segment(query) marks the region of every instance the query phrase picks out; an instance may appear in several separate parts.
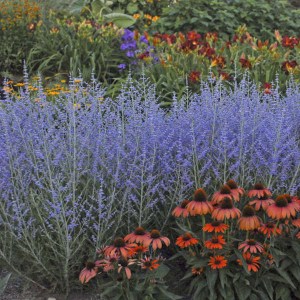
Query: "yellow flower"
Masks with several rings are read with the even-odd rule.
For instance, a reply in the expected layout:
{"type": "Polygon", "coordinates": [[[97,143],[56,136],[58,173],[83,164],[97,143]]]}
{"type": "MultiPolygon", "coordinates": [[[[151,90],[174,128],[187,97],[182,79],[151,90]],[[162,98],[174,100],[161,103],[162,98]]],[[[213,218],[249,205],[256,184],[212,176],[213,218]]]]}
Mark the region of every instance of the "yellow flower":
{"type": "Polygon", "coordinates": [[[139,19],[140,18],[140,14],[134,14],[133,17],[135,19],[139,19]]]}
{"type": "Polygon", "coordinates": [[[161,17],[157,16],[154,16],[152,19],[153,22],[155,22],[161,17]]]}

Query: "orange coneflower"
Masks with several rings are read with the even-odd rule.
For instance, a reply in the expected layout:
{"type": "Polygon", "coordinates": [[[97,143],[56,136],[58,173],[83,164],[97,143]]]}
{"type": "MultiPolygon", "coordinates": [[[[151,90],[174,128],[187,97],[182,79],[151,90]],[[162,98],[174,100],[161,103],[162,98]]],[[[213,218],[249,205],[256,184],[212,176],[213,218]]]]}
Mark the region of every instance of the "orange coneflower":
{"type": "Polygon", "coordinates": [[[208,201],[206,192],[201,187],[194,192],[194,199],[188,204],[187,205],[187,209],[189,212],[191,216],[200,215],[205,215],[210,213],[213,211],[213,207],[209,201],[208,201]]]}
{"type": "Polygon", "coordinates": [[[193,275],[198,276],[196,275],[201,275],[204,271],[204,267],[192,267],[191,271],[193,275]]]}
{"type": "Polygon", "coordinates": [[[300,232],[299,232],[296,234],[296,238],[299,239],[300,239],[300,232]]]}
{"type": "Polygon", "coordinates": [[[164,244],[167,246],[171,245],[170,244],[170,240],[167,237],[161,236],[160,231],[155,229],[154,229],[150,232],[150,236],[143,242],[144,246],[149,247],[151,244],[154,251],[155,250],[158,248],[161,249],[163,244],[164,244]]]}
{"type": "Polygon", "coordinates": [[[209,249],[221,249],[224,247],[222,246],[226,244],[224,237],[221,235],[217,235],[219,236],[214,236],[209,240],[205,241],[204,246],[209,249]]]}
{"type": "MultiPolygon", "coordinates": [[[[247,264],[248,271],[251,271],[258,272],[259,268],[260,268],[259,263],[260,257],[256,257],[251,255],[251,253],[247,252],[245,253],[243,253],[243,257],[247,264]]],[[[239,258],[237,261],[241,266],[243,265],[241,260],[239,258]]]]}
{"type": "Polygon", "coordinates": [[[212,217],[217,220],[222,221],[226,219],[230,219],[239,218],[241,215],[241,211],[233,206],[233,202],[231,198],[224,198],[221,202],[219,207],[215,208],[212,214],[212,217]]]}
{"type": "Polygon", "coordinates": [[[282,230],[275,225],[277,224],[270,222],[266,222],[268,223],[264,224],[258,228],[258,230],[269,238],[270,238],[271,235],[275,235],[273,236],[280,235],[282,232],[282,230]]]}
{"type": "Polygon", "coordinates": [[[140,264],[142,269],[146,269],[151,271],[158,268],[161,265],[157,262],[159,262],[159,259],[154,259],[150,257],[146,257],[143,259],[141,259],[140,264]]]}
{"type": "Polygon", "coordinates": [[[242,187],[238,187],[237,183],[233,180],[232,179],[228,180],[226,184],[230,187],[231,191],[231,193],[235,201],[239,201],[240,197],[241,196],[245,193],[244,189],[242,187]]]}
{"type": "Polygon", "coordinates": [[[187,205],[191,202],[188,200],[183,200],[180,205],[181,206],[177,206],[173,211],[172,214],[173,216],[178,217],[183,216],[181,217],[185,218],[189,216],[189,211],[187,209],[187,205]]]}
{"type": "Polygon", "coordinates": [[[262,252],[264,249],[261,243],[258,242],[253,239],[247,239],[247,240],[240,244],[238,248],[240,251],[242,248],[244,253],[248,251],[248,249],[250,253],[253,253],[262,252]]]}
{"type": "Polygon", "coordinates": [[[267,215],[272,218],[275,219],[284,219],[286,218],[295,217],[296,213],[300,210],[300,207],[298,203],[292,200],[289,204],[287,197],[284,195],[279,195],[276,199],[274,204],[270,205],[266,210],[267,215]]]}
{"type": "Polygon", "coordinates": [[[227,261],[224,256],[218,255],[216,256],[211,256],[208,264],[212,269],[221,269],[227,266],[227,261]]]}
{"type": "Polygon", "coordinates": [[[248,205],[244,207],[243,211],[242,216],[237,222],[239,229],[248,231],[251,230],[258,229],[256,228],[260,227],[261,222],[259,217],[255,215],[255,211],[253,207],[249,205],[248,205]]]}
{"type": "Polygon", "coordinates": [[[117,254],[126,258],[130,249],[136,246],[136,244],[126,244],[123,238],[119,237],[114,240],[113,245],[105,247],[104,252],[105,256],[110,256],[114,254],[117,254]]]}
{"type": "Polygon", "coordinates": [[[261,209],[266,210],[268,206],[274,203],[274,200],[272,199],[268,196],[265,196],[261,197],[257,197],[259,198],[249,202],[250,205],[254,205],[255,210],[257,211],[261,209]]]}
{"type": "Polygon", "coordinates": [[[129,250],[128,255],[130,257],[134,257],[136,255],[140,255],[147,252],[149,250],[148,247],[146,247],[142,245],[138,245],[134,247],[129,250]]]}
{"type": "Polygon", "coordinates": [[[300,228],[300,219],[296,219],[292,220],[292,225],[298,228],[300,228]]]}
{"type": "Polygon", "coordinates": [[[219,191],[214,193],[212,197],[212,204],[214,205],[220,203],[223,199],[228,198],[232,198],[233,200],[233,193],[232,195],[231,190],[229,186],[229,185],[226,184],[222,186],[219,191]]]}
{"type": "Polygon", "coordinates": [[[229,227],[229,225],[225,224],[220,221],[214,221],[210,223],[208,223],[203,227],[203,231],[207,232],[211,232],[220,233],[218,232],[224,233],[229,227]]]}
{"type": "Polygon", "coordinates": [[[181,236],[178,237],[176,241],[176,245],[177,245],[181,248],[185,248],[190,246],[198,244],[198,239],[193,237],[191,233],[186,233],[181,236]]]}
{"type": "Polygon", "coordinates": [[[248,195],[248,197],[252,198],[253,197],[260,197],[269,196],[269,198],[272,194],[270,190],[264,187],[264,185],[260,183],[256,183],[253,189],[249,190],[248,195]]]}
{"type": "Polygon", "coordinates": [[[95,262],[87,262],[86,265],[86,267],[80,272],[79,279],[82,284],[86,283],[96,276],[98,272],[98,267],[95,262]]]}
{"type": "Polygon", "coordinates": [[[103,259],[99,261],[99,266],[101,266],[102,267],[104,272],[109,272],[109,271],[114,269],[115,268],[115,264],[119,259],[120,258],[119,255],[115,254],[108,256],[103,259]]]}
{"type": "Polygon", "coordinates": [[[120,273],[123,268],[125,272],[127,278],[130,279],[132,274],[131,275],[131,271],[129,267],[129,266],[135,264],[136,262],[136,260],[134,259],[128,259],[124,257],[121,257],[118,262],[118,273],[120,273]]]}
{"type": "Polygon", "coordinates": [[[134,232],[131,233],[125,236],[124,239],[125,242],[134,243],[140,243],[142,244],[144,240],[148,238],[149,237],[149,233],[142,227],[137,227],[134,232]]]}

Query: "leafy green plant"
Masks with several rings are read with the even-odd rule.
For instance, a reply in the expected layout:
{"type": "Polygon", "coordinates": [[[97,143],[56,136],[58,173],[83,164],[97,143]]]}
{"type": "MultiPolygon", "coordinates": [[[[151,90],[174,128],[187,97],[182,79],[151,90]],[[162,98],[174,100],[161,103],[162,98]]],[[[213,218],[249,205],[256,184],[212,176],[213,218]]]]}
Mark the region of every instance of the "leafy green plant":
{"type": "Polygon", "coordinates": [[[3,294],[5,290],[11,276],[11,273],[8,274],[4,277],[0,279],[0,297],[3,294]]]}
{"type": "Polygon", "coordinates": [[[297,35],[299,31],[300,27],[298,20],[300,15],[300,11],[294,7],[286,0],[277,0],[271,2],[267,0],[262,1],[256,0],[252,0],[242,1],[238,0],[226,1],[213,1],[195,0],[187,1],[179,0],[164,8],[163,12],[159,21],[155,23],[156,27],[160,32],[181,31],[186,32],[191,30],[195,30],[201,33],[211,31],[215,31],[219,33],[223,36],[229,36],[239,25],[244,24],[249,28],[249,32],[259,38],[270,38],[275,29],[279,29],[286,35],[297,35]]]}

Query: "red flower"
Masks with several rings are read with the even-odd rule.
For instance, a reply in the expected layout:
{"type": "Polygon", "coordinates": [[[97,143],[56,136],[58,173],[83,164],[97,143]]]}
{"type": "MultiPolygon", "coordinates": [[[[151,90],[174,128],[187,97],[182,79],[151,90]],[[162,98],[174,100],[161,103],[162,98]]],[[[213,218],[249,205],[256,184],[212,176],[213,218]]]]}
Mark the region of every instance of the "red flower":
{"type": "MultiPolygon", "coordinates": [[[[222,186],[219,191],[214,193],[212,197],[212,204],[214,205],[220,203],[223,199],[227,198],[231,198],[234,199],[234,197],[229,186],[229,185],[226,184],[222,186]]],[[[234,193],[235,195],[236,197],[236,193],[234,193]]]]}
{"type": "Polygon", "coordinates": [[[150,232],[150,236],[143,242],[144,246],[149,247],[151,244],[154,251],[155,250],[158,248],[161,249],[163,244],[164,244],[167,246],[171,245],[170,244],[170,240],[167,237],[161,236],[160,231],[155,229],[150,232]]]}
{"type": "Polygon", "coordinates": [[[294,37],[291,37],[285,36],[283,37],[281,42],[283,47],[286,47],[292,49],[295,48],[293,47],[299,44],[299,39],[298,39],[294,37]]]}
{"type": "Polygon", "coordinates": [[[204,228],[203,226],[203,231],[208,232],[213,232],[217,233],[220,232],[224,233],[229,227],[229,225],[225,224],[220,221],[213,221],[213,222],[205,224],[204,228]]]}
{"type": "Polygon", "coordinates": [[[190,247],[190,246],[198,244],[198,239],[193,237],[191,233],[186,233],[181,236],[178,237],[176,241],[176,245],[177,245],[181,248],[183,248],[190,247]]]}
{"type": "Polygon", "coordinates": [[[108,256],[116,254],[120,256],[122,256],[126,258],[130,249],[136,246],[136,244],[126,244],[123,238],[120,237],[115,239],[113,245],[109,246],[107,246],[104,250],[105,257],[106,256],[108,256]]]}
{"type": "Polygon", "coordinates": [[[211,256],[209,261],[208,265],[211,266],[212,269],[221,269],[227,266],[227,261],[224,256],[218,255],[216,256],[211,256]]]}
{"type": "Polygon", "coordinates": [[[212,217],[217,220],[220,221],[222,221],[226,219],[230,219],[239,218],[241,215],[241,211],[233,206],[233,204],[232,199],[228,198],[224,198],[226,199],[223,199],[219,206],[220,207],[215,208],[212,214],[212,217]]]}
{"type": "Polygon", "coordinates": [[[208,201],[206,192],[201,188],[198,188],[194,193],[194,197],[192,201],[187,205],[187,209],[189,212],[191,216],[200,215],[205,215],[210,213],[213,211],[213,207],[209,201],[208,201]]]}
{"type": "MultiPolygon", "coordinates": [[[[251,253],[247,252],[245,253],[243,253],[243,257],[247,264],[248,270],[249,271],[258,272],[258,271],[260,267],[260,262],[259,264],[260,257],[256,257],[251,255],[251,253]]],[[[239,258],[237,261],[241,266],[243,265],[241,260],[239,258]]]]}
{"type": "Polygon", "coordinates": [[[191,73],[190,71],[188,78],[191,83],[195,83],[199,81],[200,79],[200,72],[198,71],[192,71],[191,73]]]}
{"type": "Polygon", "coordinates": [[[140,243],[142,244],[144,240],[148,238],[149,236],[149,232],[148,232],[142,227],[137,227],[134,232],[131,233],[125,236],[124,239],[125,242],[134,243],[140,243]]]}
{"type": "Polygon", "coordinates": [[[264,94],[271,94],[271,90],[272,86],[271,83],[266,83],[268,82],[264,83],[264,94]]]}
{"type": "Polygon", "coordinates": [[[159,259],[153,259],[149,257],[145,257],[144,259],[141,259],[141,263],[140,264],[142,269],[146,269],[152,271],[158,268],[161,265],[157,262],[159,262],[159,259]]]}
{"type": "Polygon", "coordinates": [[[258,242],[257,242],[253,239],[249,239],[239,245],[238,249],[241,250],[242,248],[244,253],[248,251],[248,249],[250,253],[254,253],[261,252],[264,250],[263,245],[258,242]]]}
{"type": "Polygon", "coordinates": [[[244,58],[240,58],[239,62],[241,63],[242,68],[244,68],[251,69],[252,67],[252,66],[249,60],[244,58]]]}
{"type": "Polygon", "coordinates": [[[270,205],[266,210],[267,215],[272,218],[275,219],[283,219],[293,217],[295,217],[296,213],[300,210],[300,205],[296,202],[294,201],[288,202],[289,198],[288,199],[286,195],[279,195],[276,199],[274,204],[270,205]]]}
{"type": "Polygon", "coordinates": [[[118,273],[120,273],[123,268],[125,272],[127,278],[130,279],[132,274],[130,269],[129,266],[135,264],[136,262],[136,260],[134,259],[127,259],[123,257],[121,257],[118,262],[118,273]]]}
{"type": "Polygon", "coordinates": [[[275,224],[271,222],[267,222],[267,223],[262,225],[262,226],[258,228],[258,230],[269,238],[270,238],[271,235],[275,235],[273,236],[280,235],[282,232],[282,230],[275,225],[275,224]]]}
{"type": "Polygon", "coordinates": [[[224,237],[221,235],[217,235],[219,236],[214,236],[209,240],[205,241],[204,246],[209,249],[221,249],[224,247],[222,246],[226,244],[224,237]]]}
{"type": "Polygon", "coordinates": [[[248,195],[248,197],[252,198],[253,197],[258,197],[271,196],[272,194],[269,189],[265,188],[262,183],[256,183],[253,189],[249,190],[248,195]]]}
{"type": "Polygon", "coordinates": [[[87,262],[86,265],[86,267],[80,272],[79,279],[82,284],[86,283],[96,276],[98,272],[98,268],[94,262],[87,262]]]}
{"type": "Polygon", "coordinates": [[[257,197],[259,198],[249,202],[250,205],[254,205],[255,210],[257,211],[261,209],[265,210],[269,207],[268,206],[274,203],[274,200],[272,199],[268,196],[265,196],[261,197],[257,197]]]}
{"type": "Polygon", "coordinates": [[[189,212],[187,208],[187,206],[190,202],[189,200],[185,200],[181,202],[180,206],[178,206],[173,210],[172,215],[176,217],[178,217],[183,216],[181,217],[185,218],[189,216],[189,212]]]}
{"type": "Polygon", "coordinates": [[[239,229],[249,231],[249,230],[253,230],[259,228],[261,222],[259,218],[255,215],[255,211],[253,207],[248,205],[244,207],[242,216],[237,222],[239,229]]]}
{"type": "Polygon", "coordinates": [[[292,73],[295,67],[299,65],[298,64],[295,60],[291,61],[286,61],[282,63],[282,66],[281,68],[284,72],[285,70],[286,75],[289,75],[287,74],[292,73]]]}
{"type": "Polygon", "coordinates": [[[239,201],[241,195],[242,196],[245,192],[243,188],[238,186],[236,182],[232,179],[231,179],[229,180],[228,180],[226,184],[230,187],[231,191],[232,196],[233,194],[233,198],[235,201],[239,201]]]}

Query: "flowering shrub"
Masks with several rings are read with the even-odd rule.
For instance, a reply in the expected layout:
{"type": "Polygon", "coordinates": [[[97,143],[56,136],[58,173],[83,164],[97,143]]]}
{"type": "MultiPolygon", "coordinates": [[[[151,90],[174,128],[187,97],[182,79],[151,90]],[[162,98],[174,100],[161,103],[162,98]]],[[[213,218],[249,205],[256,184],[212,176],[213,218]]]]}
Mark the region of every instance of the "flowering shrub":
{"type": "Polygon", "coordinates": [[[174,94],[174,105],[167,110],[161,108],[155,96],[155,87],[143,77],[136,83],[130,77],[116,99],[105,98],[105,90],[93,80],[89,85],[79,79],[71,80],[68,92],[53,97],[53,101],[49,102],[39,81],[36,92],[29,90],[27,77],[23,86],[19,86],[20,98],[16,99],[6,92],[0,108],[0,228],[1,232],[0,251],[1,259],[33,280],[45,285],[68,290],[81,264],[77,257],[83,258],[93,252],[93,247],[111,243],[111,237],[124,235],[132,228],[139,226],[159,228],[163,232],[167,228],[172,210],[178,200],[187,197],[193,189],[202,186],[210,193],[229,178],[233,178],[246,188],[257,181],[262,181],[273,194],[286,192],[296,196],[300,187],[299,86],[291,83],[285,96],[280,95],[277,87],[272,86],[270,95],[262,93],[245,78],[240,84],[236,83],[233,90],[227,90],[221,82],[210,81],[202,84],[200,93],[192,95],[188,91],[180,102],[174,94]],[[15,244],[12,253],[10,244],[15,244]]]}
{"type": "MultiPolygon", "coordinates": [[[[300,78],[300,68],[299,64],[300,46],[299,38],[280,35],[279,31],[275,31],[276,40],[272,43],[268,40],[262,41],[250,35],[245,26],[240,26],[230,40],[220,39],[218,32],[208,32],[204,34],[194,31],[190,31],[185,34],[180,33],[174,34],[163,34],[157,33],[152,36],[144,32],[149,47],[146,52],[138,41],[140,37],[139,32],[132,32],[132,39],[135,43],[135,47],[130,53],[132,68],[139,74],[143,72],[157,84],[157,89],[160,93],[162,100],[171,102],[173,89],[182,96],[187,83],[193,91],[198,91],[200,80],[206,80],[211,76],[223,81],[230,86],[234,78],[241,79],[245,73],[249,74],[254,81],[264,90],[264,85],[269,85],[276,80],[279,81],[280,89],[285,90],[286,80],[292,76],[298,83],[300,78]]],[[[269,94],[270,89],[264,91],[269,94]]]]}
{"type": "Polygon", "coordinates": [[[246,194],[243,188],[239,187],[234,180],[229,180],[219,191],[214,193],[210,200],[204,189],[198,187],[191,200],[185,200],[173,210],[173,215],[178,218],[178,225],[180,234],[175,243],[181,250],[176,256],[181,255],[186,261],[188,268],[187,274],[184,278],[189,285],[189,293],[193,299],[249,299],[249,295],[267,299],[296,299],[300,296],[298,287],[300,282],[300,259],[299,255],[300,245],[299,239],[300,217],[300,199],[287,194],[283,194],[273,198],[270,190],[258,183],[246,194]]]}

